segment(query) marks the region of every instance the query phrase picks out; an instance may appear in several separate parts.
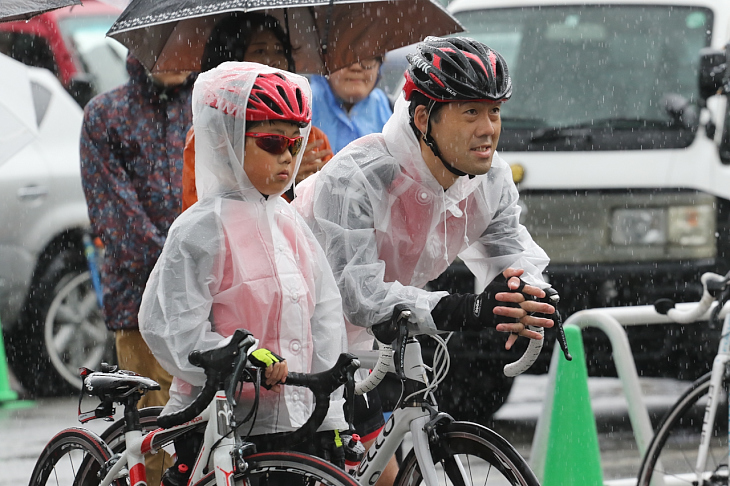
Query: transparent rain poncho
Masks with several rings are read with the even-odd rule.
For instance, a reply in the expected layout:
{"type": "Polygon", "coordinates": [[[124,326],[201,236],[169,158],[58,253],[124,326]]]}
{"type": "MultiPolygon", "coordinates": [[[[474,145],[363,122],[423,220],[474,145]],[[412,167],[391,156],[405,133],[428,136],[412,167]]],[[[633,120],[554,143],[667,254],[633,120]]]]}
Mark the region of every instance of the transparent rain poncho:
{"type": "Polygon", "coordinates": [[[510,168],[496,153],[489,173],[472,178],[462,177],[445,192],[432,175],[422,158],[418,141],[409,124],[408,103],[401,94],[395,105],[394,114],[385,126],[382,134],[373,134],[357,140],[335,156],[319,173],[300,184],[293,204],[305,218],[325,250],[341,291],[351,347],[357,350],[372,343],[372,338],[361,329],[390,318],[394,306],[402,302],[414,311],[413,323],[425,332],[437,332],[430,312],[446,293],[422,290],[426,284],[440,275],[458,255],[481,283],[487,284],[508,267],[525,269],[523,280],[542,288],[548,287],[541,275],[550,260],[519,222],[520,207],[510,168]]]}
{"type": "MultiPolygon", "coordinates": [[[[284,357],[291,372],[319,372],[331,367],[341,352],[346,351],[345,329],[339,292],[323,251],[304,221],[279,194],[264,197],[252,184],[244,171],[245,117],[246,102],[257,73],[280,72],[300,86],[307,99],[311,101],[311,92],[306,78],[257,64],[228,62],[199,76],[193,90],[193,121],[196,137],[196,182],[199,201],[180,216],[171,227],[164,248],[147,284],[139,315],[140,331],[159,362],[174,378],[166,411],[176,411],[193,399],[205,379],[203,370],[190,364],[187,358],[190,351],[211,349],[240,327],[250,330],[263,346],[284,357]]],[[[261,396],[254,434],[290,431],[300,427],[311,414],[314,405],[311,393],[303,388],[283,386],[279,394],[261,388],[261,396]]],[[[321,430],[346,429],[341,391],[335,394],[321,430]]],[[[246,384],[237,413],[246,413],[253,399],[252,385],[246,384]]],[[[298,169],[303,149],[292,163],[298,169]]],[[[310,129],[308,125],[300,132],[306,139],[310,129]]]]}

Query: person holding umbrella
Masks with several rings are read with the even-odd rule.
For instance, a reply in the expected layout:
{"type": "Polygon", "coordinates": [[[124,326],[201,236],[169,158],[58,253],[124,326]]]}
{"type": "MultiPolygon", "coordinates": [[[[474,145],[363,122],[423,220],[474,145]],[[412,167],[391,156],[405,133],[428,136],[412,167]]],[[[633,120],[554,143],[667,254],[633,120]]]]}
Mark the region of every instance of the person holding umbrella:
{"type": "MultiPolygon", "coordinates": [[[[204,73],[226,61],[239,61],[254,62],[295,73],[295,62],[293,58],[293,49],[289,41],[289,37],[281,27],[277,19],[262,12],[240,13],[235,12],[216,23],[206,44],[201,63],[201,68],[204,73]]],[[[319,170],[333,156],[328,138],[322,130],[313,126],[303,157],[302,163],[296,175],[295,185],[319,170]]],[[[184,155],[183,180],[183,211],[197,201],[195,182],[195,143],[194,128],[187,133],[184,155]]],[[[293,187],[283,195],[290,202],[293,198],[293,187]]]]}
{"type": "Polygon", "coordinates": [[[319,173],[300,184],[293,204],[308,223],[325,250],[342,293],[350,350],[371,349],[374,340],[366,328],[389,319],[396,304],[406,304],[413,312],[412,324],[428,334],[451,330],[491,328],[507,334],[506,349],[510,349],[519,336],[540,340],[541,335],[527,326],[551,327],[554,306],[534,300],[553,292],[541,275],[550,260],[519,222],[520,206],[509,166],[496,153],[500,132],[500,106],[511,97],[512,84],[507,65],[501,55],[483,44],[467,38],[442,38],[428,37],[410,57],[403,95],[396,101],[394,114],[380,134],[368,135],[352,143],[337,154],[319,173]],[[443,272],[458,255],[479,280],[489,284],[480,294],[451,294],[426,290],[424,286],[443,272]]]}

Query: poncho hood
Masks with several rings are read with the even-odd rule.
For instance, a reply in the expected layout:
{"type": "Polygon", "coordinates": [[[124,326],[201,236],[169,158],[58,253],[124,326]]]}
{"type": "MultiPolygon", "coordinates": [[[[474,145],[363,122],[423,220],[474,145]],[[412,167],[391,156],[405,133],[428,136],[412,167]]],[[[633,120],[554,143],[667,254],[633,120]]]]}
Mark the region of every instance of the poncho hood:
{"type": "MultiPolygon", "coordinates": [[[[244,170],[244,156],[247,100],[258,74],[278,73],[297,84],[305,95],[306,103],[311,103],[311,90],[305,77],[254,63],[240,62],[227,62],[207,72],[199,75],[193,90],[193,123],[196,139],[196,187],[199,200],[209,197],[224,197],[244,200],[261,196],[249,179],[244,170]]],[[[304,151],[303,149],[295,158],[293,175],[297,173],[304,151]]],[[[310,124],[300,130],[300,134],[305,138],[305,144],[311,128],[310,124]]],[[[278,197],[292,186],[294,179],[292,175],[292,180],[286,188],[270,197],[278,197]]]]}

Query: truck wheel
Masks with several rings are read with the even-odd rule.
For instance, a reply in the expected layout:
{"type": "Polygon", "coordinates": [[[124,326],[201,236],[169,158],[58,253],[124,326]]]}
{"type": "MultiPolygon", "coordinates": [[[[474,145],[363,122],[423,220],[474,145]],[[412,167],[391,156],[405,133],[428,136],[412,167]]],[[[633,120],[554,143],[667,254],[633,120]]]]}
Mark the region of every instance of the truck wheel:
{"type": "Polygon", "coordinates": [[[52,396],[69,393],[80,389],[79,367],[97,368],[102,361],[114,362],[113,334],[107,330],[84,260],[79,258],[75,251],[67,248],[53,258],[42,276],[31,289],[23,319],[19,330],[13,333],[8,352],[8,358],[16,376],[26,390],[35,396],[52,396]]]}

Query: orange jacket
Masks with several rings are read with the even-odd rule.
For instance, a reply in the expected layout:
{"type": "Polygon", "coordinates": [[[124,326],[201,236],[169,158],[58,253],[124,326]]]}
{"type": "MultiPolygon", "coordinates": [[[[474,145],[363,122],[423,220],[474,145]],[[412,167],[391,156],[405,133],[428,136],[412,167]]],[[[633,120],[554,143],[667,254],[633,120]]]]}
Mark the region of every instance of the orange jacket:
{"type": "MultiPolygon", "coordinates": [[[[195,179],[195,138],[193,126],[187,132],[183,156],[182,187],[182,210],[184,211],[191,206],[197,201],[197,195],[195,179]]],[[[331,149],[330,144],[324,132],[316,127],[312,127],[308,143],[320,140],[324,141],[317,150],[331,149]]],[[[331,154],[322,158],[325,163],[332,158],[331,154]]],[[[291,202],[285,193],[282,197],[291,202]]]]}

